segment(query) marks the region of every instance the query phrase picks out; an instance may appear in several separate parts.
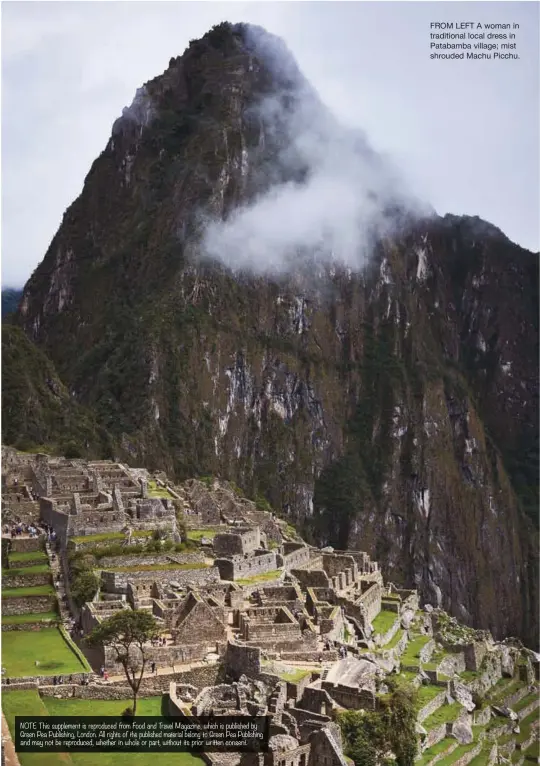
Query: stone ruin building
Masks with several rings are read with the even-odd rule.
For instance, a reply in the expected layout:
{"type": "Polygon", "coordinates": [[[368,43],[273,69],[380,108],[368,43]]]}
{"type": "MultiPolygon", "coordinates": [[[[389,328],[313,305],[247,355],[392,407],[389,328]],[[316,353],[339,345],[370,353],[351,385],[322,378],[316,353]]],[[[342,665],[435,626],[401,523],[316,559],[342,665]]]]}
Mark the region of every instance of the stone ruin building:
{"type": "MultiPolygon", "coordinates": [[[[346,766],[341,736],[335,717],[341,709],[377,710],[387,676],[406,673],[420,692],[418,716],[419,754],[425,764],[435,763],[442,742],[450,755],[458,747],[468,749],[456,766],[469,763],[480,753],[489,751],[487,763],[502,763],[514,742],[515,764],[538,734],[528,721],[537,704],[538,657],[518,646],[496,644],[490,636],[467,629],[450,631],[444,614],[426,605],[421,611],[417,592],[385,584],[380,569],[365,551],[318,549],[304,543],[284,521],[259,508],[226,482],[191,480],[173,487],[165,476],[107,461],[67,460],[40,455],[20,457],[8,452],[3,475],[3,499],[11,513],[54,528],[68,605],[84,637],[118,610],[139,609],[154,615],[162,641],[146,648],[148,662],[155,662],[161,673],[143,682],[148,693],[168,693],[171,715],[228,714],[271,715],[270,750],[262,755],[205,754],[207,764],[233,766],[346,766]],[[76,550],[99,555],[99,589],[94,599],[78,609],[70,599],[69,556],[76,550]],[[505,729],[499,741],[483,733],[475,739],[470,732],[492,716],[503,716],[516,705],[516,716],[530,727],[530,736],[513,741],[514,731],[505,729]],[[488,711],[476,709],[472,693],[485,695],[494,702],[488,711]],[[437,710],[447,708],[456,715],[443,725],[434,723],[437,710]],[[188,533],[176,522],[180,511],[188,533]]],[[[119,674],[113,651],[93,652],[92,665],[119,674]]],[[[94,695],[122,692],[122,681],[107,685],[95,676],[90,687],[94,695]]],[[[37,683],[41,694],[50,694],[42,679],[37,683]]],[[[64,694],[83,694],[79,687],[70,687],[64,694]]]]}

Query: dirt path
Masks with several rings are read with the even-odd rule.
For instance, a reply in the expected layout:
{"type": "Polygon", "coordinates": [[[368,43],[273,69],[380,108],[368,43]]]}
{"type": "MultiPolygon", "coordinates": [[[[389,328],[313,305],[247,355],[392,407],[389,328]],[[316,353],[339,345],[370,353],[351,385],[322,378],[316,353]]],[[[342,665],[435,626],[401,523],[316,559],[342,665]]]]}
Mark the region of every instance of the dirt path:
{"type": "Polygon", "coordinates": [[[16,753],[13,741],[12,741],[7,722],[4,715],[2,713],[2,747],[5,760],[5,766],[20,766],[20,762],[16,753]]]}

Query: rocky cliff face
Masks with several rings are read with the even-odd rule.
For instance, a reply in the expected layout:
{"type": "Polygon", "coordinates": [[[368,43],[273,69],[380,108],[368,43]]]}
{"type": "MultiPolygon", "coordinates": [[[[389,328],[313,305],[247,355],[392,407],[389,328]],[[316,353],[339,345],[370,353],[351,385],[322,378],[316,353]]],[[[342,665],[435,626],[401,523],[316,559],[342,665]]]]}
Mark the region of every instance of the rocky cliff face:
{"type": "MultiPolygon", "coordinates": [[[[328,119],[293,63],[266,36],[223,24],[171,62],[165,74],[146,84],[115,125],[109,143],[90,171],[80,196],[67,211],[46,255],[25,288],[19,316],[27,335],[51,357],[73,398],[89,407],[133,462],[163,468],[179,477],[210,473],[234,480],[253,495],[265,498],[320,543],[359,545],[379,560],[390,580],[418,587],[424,599],[445,607],[472,625],[536,640],[537,575],[533,526],[537,503],[537,347],[538,257],[511,243],[500,231],[478,219],[413,215],[404,198],[379,185],[363,202],[377,202],[369,266],[355,270],[347,259],[310,259],[315,244],[304,231],[308,247],[294,249],[295,267],[268,274],[241,259],[244,252],[257,253],[258,243],[218,228],[209,254],[227,244],[225,265],[210,258],[200,239],[209,220],[234,221],[235,212],[275,187],[299,189],[315,175],[304,146],[291,131],[300,103],[322,121],[328,119]]],[[[377,175],[378,159],[355,137],[363,168],[377,175]]],[[[281,241],[271,238],[264,255],[270,257],[281,241]]]]}

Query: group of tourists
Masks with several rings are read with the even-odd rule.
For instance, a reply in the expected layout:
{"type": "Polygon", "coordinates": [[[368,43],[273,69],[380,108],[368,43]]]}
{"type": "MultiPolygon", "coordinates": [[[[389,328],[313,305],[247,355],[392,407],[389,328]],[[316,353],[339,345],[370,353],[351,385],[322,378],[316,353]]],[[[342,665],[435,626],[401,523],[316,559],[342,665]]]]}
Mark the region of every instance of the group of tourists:
{"type": "Polygon", "coordinates": [[[4,535],[9,535],[13,538],[23,536],[38,537],[40,533],[39,528],[32,523],[28,524],[20,522],[10,525],[4,523],[3,530],[4,535]]]}

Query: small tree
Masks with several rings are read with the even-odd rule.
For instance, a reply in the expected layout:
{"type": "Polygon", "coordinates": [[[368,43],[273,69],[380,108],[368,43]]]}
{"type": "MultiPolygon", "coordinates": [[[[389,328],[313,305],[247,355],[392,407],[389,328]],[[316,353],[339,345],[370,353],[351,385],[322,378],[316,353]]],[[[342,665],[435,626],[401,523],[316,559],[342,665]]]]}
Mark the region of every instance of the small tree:
{"type": "Polygon", "coordinates": [[[99,580],[93,571],[84,569],[78,571],[73,580],[71,587],[71,595],[76,604],[80,607],[87,602],[91,601],[95,596],[99,588],[99,580]]]}
{"type": "Polygon", "coordinates": [[[93,630],[85,641],[91,646],[112,647],[116,653],[116,659],[121,664],[133,694],[133,715],[135,715],[138,695],[148,658],[147,649],[147,643],[157,636],[159,631],[157,623],[152,615],[140,610],[129,610],[125,609],[118,612],[111,617],[105,620],[93,630]],[[140,654],[140,660],[134,657],[134,653],[137,649],[140,654]]]}
{"type": "Polygon", "coordinates": [[[187,540],[187,527],[185,517],[183,511],[183,504],[176,498],[172,501],[175,509],[176,523],[177,531],[180,537],[181,542],[187,540]]]}

